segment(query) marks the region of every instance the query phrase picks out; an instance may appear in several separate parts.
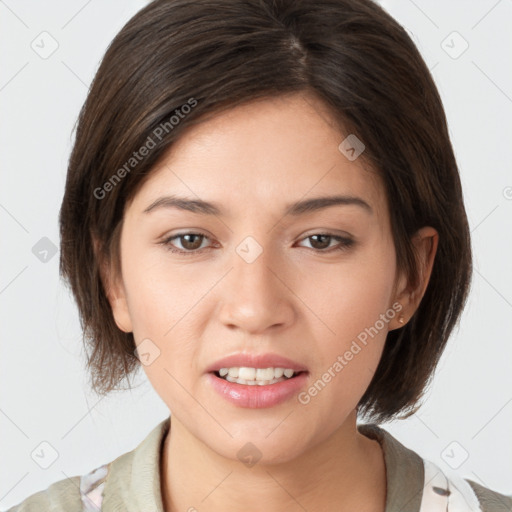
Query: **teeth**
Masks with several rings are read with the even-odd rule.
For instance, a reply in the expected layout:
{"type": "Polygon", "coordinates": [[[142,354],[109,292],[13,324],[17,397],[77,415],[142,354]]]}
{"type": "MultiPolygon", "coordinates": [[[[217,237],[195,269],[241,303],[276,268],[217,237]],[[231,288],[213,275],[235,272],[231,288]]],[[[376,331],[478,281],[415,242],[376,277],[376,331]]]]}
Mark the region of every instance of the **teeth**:
{"type": "Polygon", "coordinates": [[[238,375],[239,379],[248,380],[254,380],[256,375],[256,369],[252,368],[242,367],[238,369],[238,375]]]}
{"type": "Polygon", "coordinates": [[[239,384],[254,385],[266,385],[280,382],[292,377],[295,373],[293,369],[273,368],[272,367],[263,369],[259,368],[239,367],[233,367],[229,368],[221,368],[219,371],[219,375],[230,382],[234,382],[239,384]]]}
{"type": "Polygon", "coordinates": [[[259,381],[272,380],[274,377],[274,372],[273,368],[269,368],[265,369],[257,369],[256,371],[256,375],[255,379],[259,381]]]}
{"type": "Polygon", "coordinates": [[[268,380],[260,381],[250,380],[248,381],[243,379],[233,378],[228,375],[224,378],[230,382],[233,382],[238,384],[253,385],[260,385],[260,386],[272,384],[286,380],[283,376],[283,378],[268,380]]]}

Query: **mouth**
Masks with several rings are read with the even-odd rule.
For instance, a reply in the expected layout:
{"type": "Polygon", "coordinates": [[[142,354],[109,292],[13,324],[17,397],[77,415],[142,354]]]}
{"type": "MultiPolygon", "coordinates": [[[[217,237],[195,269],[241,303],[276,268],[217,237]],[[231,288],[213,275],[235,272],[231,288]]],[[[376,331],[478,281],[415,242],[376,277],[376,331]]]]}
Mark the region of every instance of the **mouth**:
{"type": "Polygon", "coordinates": [[[218,369],[212,369],[206,374],[212,390],[230,403],[238,407],[255,409],[270,408],[289,401],[308,385],[309,374],[307,370],[276,367],[257,368],[253,367],[231,367],[223,366],[218,369]]]}
{"type": "Polygon", "coordinates": [[[217,394],[235,406],[254,409],[272,407],[289,401],[307,385],[309,380],[309,368],[303,364],[276,353],[266,353],[260,354],[239,352],[227,356],[213,363],[205,369],[208,383],[217,394]]]}
{"type": "Polygon", "coordinates": [[[209,372],[218,378],[228,382],[242,385],[255,386],[267,386],[277,384],[281,382],[288,381],[308,372],[300,370],[298,371],[288,368],[274,367],[261,368],[241,367],[225,367],[215,371],[209,372]]]}

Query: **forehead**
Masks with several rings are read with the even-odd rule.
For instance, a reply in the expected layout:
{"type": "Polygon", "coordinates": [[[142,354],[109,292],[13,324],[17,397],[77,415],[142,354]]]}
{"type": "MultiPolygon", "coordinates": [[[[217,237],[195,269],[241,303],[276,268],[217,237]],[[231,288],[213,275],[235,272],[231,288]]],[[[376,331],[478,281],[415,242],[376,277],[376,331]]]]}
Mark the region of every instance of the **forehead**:
{"type": "Polygon", "coordinates": [[[300,199],[339,194],[359,197],[371,205],[376,215],[386,215],[383,187],[378,173],[368,167],[361,158],[352,161],[338,148],[348,135],[339,127],[325,104],[312,95],[296,94],[253,101],[222,112],[187,128],[161,161],[157,164],[133,201],[132,207],[141,213],[151,202],[168,193],[220,203],[227,216],[259,212],[263,209],[280,213],[284,205],[300,199]]]}

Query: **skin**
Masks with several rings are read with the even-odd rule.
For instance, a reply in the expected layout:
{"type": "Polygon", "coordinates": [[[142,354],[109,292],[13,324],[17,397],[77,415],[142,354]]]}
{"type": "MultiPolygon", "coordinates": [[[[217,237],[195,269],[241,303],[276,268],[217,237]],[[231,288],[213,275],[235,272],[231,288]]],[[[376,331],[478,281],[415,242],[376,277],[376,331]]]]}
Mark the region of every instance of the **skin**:
{"type": "Polygon", "coordinates": [[[161,475],[164,506],[167,512],[237,510],[255,511],[352,510],[382,512],[386,505],[386,471],[380,444],[360,434],[356,427],[356,407],[374,375],[389,330],[401,327],[397,314],[306,406],[294,398],[278,405],[261,409],[240,408],[226,401],[208,386],[205,368],[220,358],[238,352],[277,353],[306,365],[309,371],[307,387],[320,378],[361,332],[372,325],[398,301],[406,323],[416,309],[428,283],[438,241],[437,231],[425,226],[414,237],[423,277],[417,289],[412,289],[398,269],[383,186],[377,173],[363,166],[362,157],[351,162],[337,149],[344,137],[321,101],[303,93],[256,101],[228,110],[186,130],[125,209],[121,239],[121,272],[106,284],[117,327],[133,334],[137,345],[149,338],[161,353],[144,369],[150,382],[171,411],[171,430],[164,442],[161,475]],[[294,218],[284,216],[285,205],[293,201],[338,193],[360,197],[372,207],[371,213],[356,205],[337,205],[294,218]],[[172,194],[219,203],[224,214],[208,216],[166,207],[142,213],[155,199],[172,194]],[[254,238],[264,251],[251,264],[241,258],[235,249],[248,235],[254,238]],[[245,466],[236,454],[249,441],[261,451],[261,459],[252,467],[245,466]],[[177,249],[201,252],[191,255],[172,253],[161,242],[178,233],[198,232],[206,238],[176,238],[167,244],[177,249]],[[356,243],[342,251],[332,251],[340,242],[335,238],[325,240],[307,237],[325,232],[354,239],[356,243]]]}

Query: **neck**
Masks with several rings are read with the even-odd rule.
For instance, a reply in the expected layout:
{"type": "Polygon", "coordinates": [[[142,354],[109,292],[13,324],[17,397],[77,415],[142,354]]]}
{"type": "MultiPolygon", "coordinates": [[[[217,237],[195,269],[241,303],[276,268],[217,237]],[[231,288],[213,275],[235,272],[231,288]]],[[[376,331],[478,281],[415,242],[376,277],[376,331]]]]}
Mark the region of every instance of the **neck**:
{"type": "Polygon", "coordinates": [[[354,410],[339,429],[330,437],[292,460],[277,464],[256,464],[250,467],[216,453],[195,437],[173,416],[171,420],[171,427],[164,443],[161,469],[162,495],[165,512],[196,511],[244,510],[250,512],[265,510],[271,512],[314,510],[336,511],[355,510],[362,512],[384,512],[386,497],[386,473],[382,450],[377,441],[368,438],[358,432],[356,426],[356,414],[354,410]]]}

